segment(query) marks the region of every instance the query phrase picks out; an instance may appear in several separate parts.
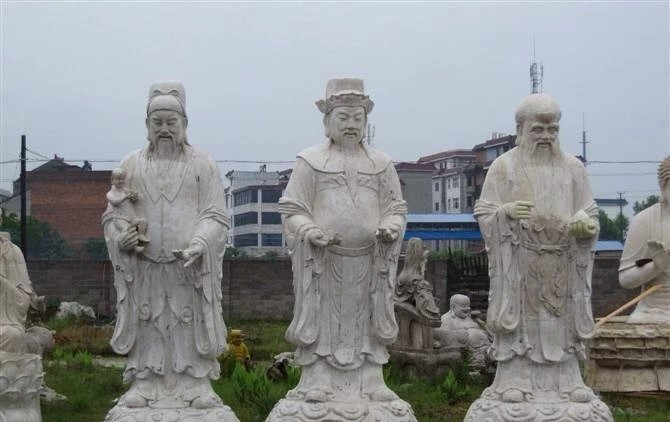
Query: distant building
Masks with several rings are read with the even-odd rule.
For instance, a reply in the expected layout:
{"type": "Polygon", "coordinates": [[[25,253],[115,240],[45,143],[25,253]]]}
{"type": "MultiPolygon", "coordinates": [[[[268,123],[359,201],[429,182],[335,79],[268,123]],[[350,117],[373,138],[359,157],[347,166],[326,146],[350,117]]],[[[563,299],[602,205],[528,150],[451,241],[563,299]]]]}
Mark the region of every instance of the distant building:
{"type": "Polygon", "coordinates": [[[475,155],[472,151],[463,149],[456,149],[442,152],[418,158],[418,163],[427,164],[432,164],[435,168],[435,173],[432,177],[431,189],[432,193],[432,201],[431,212],[436,213],[460,213],[464,211],[465,203],[465,170],[471,166],[475,159],[475,155]]]}
{"type": "Polygon", "coordinates": [[[231,225],[228,242],[235,248],[243,250],[250,256],[261,256],[271,250],[282,254],[286,252],[284,245],[281,217],[278,211],[278,202],[288,182],[290,171],[278,172],[267,172],[263,166],[260,171],[229,171],[226,175],[230,184],[226,189],[226,205],[231,218],[231,225]]]}
{"type": "Polygon", "coordinates": [[[482,236],[477,221],[471,213],[442,213],[438,214],[434,213],[427,214],[415,213],[411,213],[406,215],[407,225],[405,233],[405,241],[412,237],[417,237],[423,240],[425,245],[430,249],[435,251],[449,248],[456,249],[463,249],[472,250],[478,245],[483,244],[482,236]]]}
{"type": "Polygon", "coordinates": [[[496,158],[515,147],[516,135],[507,135],[493,132],[491,139],[483,143],[478,144],[473,147],[472,151],[475,155],[475,160],[465,171],[465,206],[462,212],[473,212],[475,202],[479,198],[487,172],[491,164],[496,158]]]}
{"type": "Polygon", "coordinates": [[[607,214],[610,219],[615,219],[619,214],[621,209],[625,209],[628,204],[627,200],[623,198],[619,199],[619,198],[612,199],[608,198],[595,198],[596,205],[607,214]]]}
{"type": "MultiPolygon", "coordinates": [[[[110,188],[111,171],[100,171],[84,170],[78,166],[66,163],[63,158],[57,157],[26,173],[27,177],[27,215],[48,223],[64,238],[73,249],[79,249],[88,238],[103,238],[101,217],[107,206],[106,195],[110,188]]],[[[20,214],[20,180],[15,180],[12,197],[3,202],[2,206],[6,211],[20,214]]]]}
{"type": "Polygon", "coordinates": [[[431,184],[432,177],[435,172],[435,167],[429,163],[413,163],[401,162],[394,165],[400,180],[403,199],[407,202],[408,212],[413,213],[422,213],[431,212],[432,201],[431,184]]]}

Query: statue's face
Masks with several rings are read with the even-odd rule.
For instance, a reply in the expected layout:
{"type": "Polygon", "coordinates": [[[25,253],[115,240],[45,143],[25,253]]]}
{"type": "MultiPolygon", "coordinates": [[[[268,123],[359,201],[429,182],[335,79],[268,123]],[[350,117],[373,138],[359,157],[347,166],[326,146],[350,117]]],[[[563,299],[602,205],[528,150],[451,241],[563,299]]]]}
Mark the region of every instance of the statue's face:
{"type": "Polygon", "coordinates": [[[365,135],[365,128],[367,121],[365,110],[362,106],[341,106],[333,109],[326,121],[327,132],[331,140],[337,144],[353,144],[360,143],[365,135]]]}
{"type": "Polygon", "coordinates": [[[559,130],[559,125],[557,121],[544,121],[532,118],[523,123],[523,128],[522,135],[525,139],[524,140],[529,143],[534,151],[543,149],[550,150],[555,148],[559,130]]]}
{"type": "Polygon", "coordinates": [[[455,316],[461,319],[465,319],[470,317],[470,304],[469,300],[467,301],[464,300],[462,301],[455,302],[452,311],[453,311],[455,316]]]}
{"type": "Polygon", "coordinates": [[[149,140],[157,145],[163,143],[173,143],[176,145],[182,145],[185,141],[186,119],[178,112],[170,110],[154,110],[147,119],[147,126],[149,133],[149,140]]]}

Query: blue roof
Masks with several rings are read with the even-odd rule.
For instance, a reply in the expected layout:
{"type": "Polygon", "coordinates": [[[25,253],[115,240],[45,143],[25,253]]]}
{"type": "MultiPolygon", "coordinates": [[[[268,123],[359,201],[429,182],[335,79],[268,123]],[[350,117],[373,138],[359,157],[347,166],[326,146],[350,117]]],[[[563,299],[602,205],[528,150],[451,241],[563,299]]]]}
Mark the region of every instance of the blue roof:
{"type": "Polygon", "coordinates": [[[622,242],[618,241],[606,240],[598,240],[596,246],[596,252],[609,251],[623,251],[624,246],[622,242]]]}
{"type": "Polygon", "coordinates": [[[410,230],[406,230],[404,239],[407,240],[413,237],[417,237],[423,240],[475,240],[482,241],[482,236],[480,230],[410,230]]]}
{"type": "Polygon", "coordinates": [[[407,223],[475,223],[477,222],[472,213],[410,213],[406,215],[407,223]]]}

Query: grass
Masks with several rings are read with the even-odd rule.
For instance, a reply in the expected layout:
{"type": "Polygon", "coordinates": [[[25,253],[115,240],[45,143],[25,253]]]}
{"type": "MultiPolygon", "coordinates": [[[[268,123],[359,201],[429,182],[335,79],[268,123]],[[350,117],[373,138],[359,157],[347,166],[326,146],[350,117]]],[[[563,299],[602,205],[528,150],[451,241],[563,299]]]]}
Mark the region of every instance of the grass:
{"type": "MultiPolygon", "coordinates": [[[[124,393],[128,386],[121,382],[122,370],[98,367],[93,365],[90,358],[92,353],[76,353],[73,348],[93,341],[73,336],[74,344],[61,344],[53,351],[58,355],[45,359],[45,383],[57,392],[68,396],[68,401],[57,403],[42,403],[43,422],[101,422],[114,404],[112,401],[124,393]]],[[[299,370],[294,370],[288,381],[272,382],[265,378],[264,372],[273,356],[281,352],[294,350],[283,338],[287,322],[227,320],[228,329],[242,329],[253,359],[258,362],[253,372],[249,373],[238,368],[213,383],[213,388],[233,410],[242,422],[263,422],[273,405],[294,386],[299,378],[299,370]]],[[[462,421],[470,405],[481,393],[490,380],[470,377],[465,369],[456,364],[452,375],[433,383],[417,378],[406,377],[393,363],[384,368],[384,375],[388,386],[411,405],[419,422],[441,422],[462,421]]],[[[625,395],[605,394],[604,401],[615,408],[614,416],[615,422],[670,422],[670,401],[630,397],[625,395]]],[[[73,332],[85,335],[87,329],[79,328],[73,332]]],[[[67,332],[69,327],[59,327],[67,332]]]]}

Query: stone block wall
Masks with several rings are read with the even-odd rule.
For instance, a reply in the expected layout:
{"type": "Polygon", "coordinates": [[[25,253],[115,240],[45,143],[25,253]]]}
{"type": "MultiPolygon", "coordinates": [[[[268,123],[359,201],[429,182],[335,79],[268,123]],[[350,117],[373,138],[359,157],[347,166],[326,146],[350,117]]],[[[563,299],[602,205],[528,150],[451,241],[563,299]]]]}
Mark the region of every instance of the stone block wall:
{"type": "MultiPolygon", "coordinates": [[[[291,262],[288,258],[267,259],[224,260],[222,286],[224,317],[229,318],[289,320],[292,316],[294,299],[293,294],[291,262]]],[[[62,301],[75,301],[91,306],[101,315],[112,316],[115,311],[115,293],[111,263],[107,261],[30,261],[26,264],[37,294],[62,301]]],[[[485,311],[488,288],[488,277],[466,276],[459,280],[447,280],[447,261],[429,261],[426,270],[426,279],[433,284],[435,295],[442,313],[448,311],[448,300],[451,295],[459,293],[471,296],[473,308],[485,311]]],[[[637,295],[639,290],[626,290],[619,287],[617,270],[619,263],[618,257],[597,257],[594,265],[592,302],[595,317],[604,316],[637,295]]]]}

